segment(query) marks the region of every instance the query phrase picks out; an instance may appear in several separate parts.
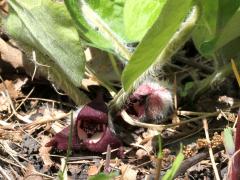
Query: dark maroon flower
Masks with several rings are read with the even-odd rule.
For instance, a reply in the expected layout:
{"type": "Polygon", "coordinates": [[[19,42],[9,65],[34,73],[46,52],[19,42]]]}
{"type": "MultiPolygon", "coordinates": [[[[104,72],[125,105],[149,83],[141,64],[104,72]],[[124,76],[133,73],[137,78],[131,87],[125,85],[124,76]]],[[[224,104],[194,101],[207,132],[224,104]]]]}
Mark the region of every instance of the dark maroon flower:
{"type": "MultiPolygon", "coordinates": [[[[115,133],[112,132],[108,126],[108,114],[107,116],[108,111],[107,107],[103,100],[102,95],[99,95],[96,99],[84,106],[79,113],[76,121],[74,127],[72,141],[72,149],[77,150],[81,149],[85,149],[89,150],[93,152],[103,152],[107,150],[108,143],[112,148],[117,148],[121,146],[121,142],[118,138],[115,133]]],[[[52,146],[58,149],[63,150],[67,150],[68,146],[68,138],[70,127],[67,127],[60,132],[56,134],[50,142],[45,145],[48,146],[52,146]]]]}
{"type": "Polygon", "coordinates": [[[152,121],[158,123],[160,122],[158,121],[163,121],[163,118],[166,117],[169,112],[172,108],[173,103],[172,96],[170,89],[168,87],[167,83],[164,83],[151,80],[146,80],[136,89],[130,97],[129,102],[126,106],[127,107],[126,109],[129,114],[137,116],[140,120],[147,121],[152,121]]]}

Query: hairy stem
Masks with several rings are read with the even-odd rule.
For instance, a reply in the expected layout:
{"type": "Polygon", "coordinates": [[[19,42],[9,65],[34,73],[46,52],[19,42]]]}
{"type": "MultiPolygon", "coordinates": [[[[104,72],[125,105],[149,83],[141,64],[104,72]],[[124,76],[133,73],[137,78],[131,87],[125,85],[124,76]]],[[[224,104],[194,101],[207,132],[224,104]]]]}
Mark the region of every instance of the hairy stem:
{"type": "Polygon", "coordinates": [[[169,42],[168,44],[159,55],[154,63],[140,76],[138,78],[133,84],[129,91],[124,91],[122,88],[119,92],[109,104],[110,113],[114,114],[114,113],[118,111],[122,108],[129,96],[143,81],[149,77],[157,77],[159,74],[159,70],[161,70],[162,66],[168,62],[171,58],[184,44],[189,38],[192,32],[199,17],[200,13],[200,10],[198,5],[194,6],[190,14],[187,18],[182,24],[178,31],[174,34],[172,38],[169,42]]]}

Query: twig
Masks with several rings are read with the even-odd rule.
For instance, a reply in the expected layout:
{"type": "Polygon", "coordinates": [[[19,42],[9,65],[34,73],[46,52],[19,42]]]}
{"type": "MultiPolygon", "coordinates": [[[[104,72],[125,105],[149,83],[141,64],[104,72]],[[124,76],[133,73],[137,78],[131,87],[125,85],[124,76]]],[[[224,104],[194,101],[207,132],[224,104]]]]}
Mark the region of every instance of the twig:
{"type": "MultiPolygon", "coordinates": [[[[222,112],[215,112],[207,113],[203,113],[203,115],[198,117],[193,118],[188,120],[180,121],[180,123],[176,123],[165,125],[160,125],[145,123],[139,122],[139,120],[137,120],[129,116],[125,110],[122,110],[121,112],[121,116],[125,122],[126,122],[131,125],[139,127],[148,128],[155,130],[162,131],[165,129],[188,123],[200,120],[206,118],[217,116],[222,112]]],[[[238,108],[240,105],[240,103],[238,103],[236,104],[229,109],[231,109],[238,108]]],[[[192,112],[196,114],[198,113],[196,112],[192,112]]],[[[201,112],[198,114],[202,114],[202,112],[201,112]]]]}
{"type": "Polygon", "coordinates": [[[168,143],[169,142],[164,143],[164,145],[165,147],[169,145],[173,144],[180,141],[184,141],[183,140],[193,136],[197,134],[203,130],[203,128],[199,128],[198,130],[194,132],[183,137],[178,138],[173,141],[172,141],[168,143]]]}
{"type": "Polygon", "coordinates": [[[21,168],[21,166],[17,164],[14,162],[13,162],[6,158],[5,159],[0,156],[0,160],[4,162],[12,165],[16,167],[21,168]]]}
{"type": "Polygon", "coordinates": [[[111,154],[111,148],[109,144],[108,144],[107,148],[107,152],[106,157],[104,168],[104,173],[109,174],[111,170],[110,164],[111,154]]]}
{"type": "Polygon", "coordinates": [[[179,115],[186,116],[200,116],[208,114],[211,114],[213,112],[198,112],[188,111],[180,110],[182,111],[177,111],[178,116],[179,115]]]}
{"type": "Polygon", "coordinates": [[[11,179],[2,167],[0,165],[0,172],[5,179],[10,180],[11,180],[11,179]]]}
{"type": "Polygon", "coordinates": [[[201,63],[196,62],[195,60],[191,58],[191,59],[179,56],[176,57],[178,58],[175,58],[177,61],[182,62],[186,64],[195,68],[197,68],[201,70],[202,71],[209,73],[213,73],[214,71],[215,70],[211,67],[208,66],[210,65],[205,65],[201,63]]]}
{"type": "Polygon", "coordinates": [[[240,121],[240,116],[237,115],[237,116],[234,122],[233,128],[236,128],[237,122],[240,121]]]}
{"type": "Polygon", "coordinates": [[[52,119],[42,119],[38,121],[35,121],[31,123],[24,126],[23,128],[24,130],[29,128],[33,126],[44,124],[51,122],[53,122],[59,120],[68,116],[72,113],[70,112],[68,113],[52,119]]]}
{"type": "Polygon", "coordinates": [[[209,153],[211,161],[215,176],[216,180],[220,180],[220,178],[216,164],[214,159],[213,150],[211,146],[211,142],[209,137],[208,128],[208,124],[206,119],[203,119],[203,126],[205,133],[206,139],[209,145],[208,150],[209,148],[209,153]]]}
{"type": "Polygon", "coordinates": [[[158,158],[156,158],[156,163],[157,167],[155,173],[156,171],[155,180],[159,180],[160,178],[162,166],[162,157],[158,158]]]}
{"type": "Polygon", "coordinates": [[[66,96],[67,94],[59,92],[55,84],[53,83],[51,83],[52,87],[54,88],[55,92],[61,96],[66,96]]]}
{"type": "Polygon", "coordinates": [[[31,123],[32,121],[27,118],[24,117],[17,113],[16,109],[15,108],[11,98],[7,89],[7,87],[1,75],[0,74],[0,78],[2,82],[3,86],[5,90],[5,92],[7,96],[7,98],[14,114],[18,119],[26,123],[31,123]]]}
{"type": "Polygon", "coordinates": [[[44,65],[37,62],[36,53],[35,51],[32,51],[32,60],[34,64],[34,71],[32,77],[31,78],[32,82],[34,78],[37,70],[38,66],[48,67],[48,68],[51,66],[44,65]]]}
{"type": "MultiPolygon", "coordinates": [[[[32,89],[28,94],[21,102],[17,107],[16,110],[17,111],[22,105],[29,97],[31,95],[35,88],[32,88],[32,89]]],[[[13,112],[5,121],[8,121],[14,114],[13,112]]]]}
{"type": "Polygon", "coordinates": [[[2,120],[0,120],[0,125],[5,127],[6,126],[11,126],[11,124],[6,122],[2,120]]]}
{"type": "Polygon", "coordinates": [[[15,157],[18,156],[18,153],[9,147],[8,143],[7,142],[2,140],[0,143],[6,153],[10,156],[11,156],[12,159],[24,170],[28,169],[22,164],[21,165],[21,161],[20,163],[19,160],[15,157]]]}
{"type": "Polygon", "coordinates": [[[40,176],[50,179],[57,179],[53,177],[42,173],[38,172],[34,170],[32,173],[24,177],[24,179],[27,179],[27,177],[35,176],[38,175],[36,176],[40,176]]]}
{"type": "Polygon", "coordinates": [[[172,121],[172,123],[179,123],[180,121],[177,115],[178,102],[177,99],[177,83],[176,72],[174,75],[174,83],[173,92],[174,106],[174,111],[172,121]]]}
{"type": "Polygon", "coordinates": [[[219,114],[219,112],[215,112],[210,114],[207,114],[203,116],[201,116],[194,118],[188,120],[182,121],[179,123],[170,124],[166,125],[160,125],[145,123],[140,122],[137,120],[129,116],[125,110],[122,110],[121,115],[125,122],[126,122],[131,125],[139,127],[148,128],[155,130],[162,131],[165,129],[172,127],[179,126],[177,125],[182,125],[188,123],[200,120],[207,117],[211,117],[215,116],[219,114]]]}
{"type": "MultiPolygon", "coordinates": [[[[75,108],[77,107],[68,103],[63,102],[55,100],[42,98],[31,97],[26,99],[27,100],[36,100],[48,102],[50,102],[54,103],[52,102],[56,103],[66,106],[73,108],[75,108]]],[[[25,100],[26,96],[24,96],[19,98],[24,98],[25,100]]],[[[21,101],[23,100],[16,100],[16,102],[21,101]]]]}
{"type": "MultiPolygon", "coordinates": [[[[119,148],[114,148],[116,149],[111,149],[111,153],[115,152],[119,150],[119,148]]],[[[107,152],[103,152],[102,155],[105,155],[109,152],[105,151],[107,152]]]]}

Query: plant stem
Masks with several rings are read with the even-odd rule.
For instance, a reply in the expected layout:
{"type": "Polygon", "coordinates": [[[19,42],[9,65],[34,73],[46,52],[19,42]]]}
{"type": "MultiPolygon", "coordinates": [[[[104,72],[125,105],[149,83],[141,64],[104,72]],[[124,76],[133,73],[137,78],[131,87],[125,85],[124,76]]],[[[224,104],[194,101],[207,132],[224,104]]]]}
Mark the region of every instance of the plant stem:
{"type": "Polygon", "coordinates": [[[133,84],[131,88],[127,91],[124,91],[122,88],[119,92],[109,104],[110,113],[114,114],[115,113],[120,110],[125,103],[129,96],[143,81],[149,77],[154,77],[154,78],[158,77],[159,73],[159,70],[161,70],[162,66],[168,62],[171,58],[184,44],[190,37],[191,34],[200,15],[200,9],[198,5],[195,5],[192,10],[190,14],[187,18],[185,22],[182,23],[178,31],[174,34],[172,38],[167,45],[159,55],[154,63],[140,76],[138,78],[133,84]]]}
{"type": "Polygon", "coordinates": [[[208,143],[209,145],[209,153],[212,164],[212,165],[214,172],[216,180],[220,180],[220,178],[216,164],[214,159],[213,150],[211,146],[211,142],[209,137],[208,128],[208,124],[206,119],[204,119],[203,122],[203,126],[205,131],[205,135],[208,143]]]}

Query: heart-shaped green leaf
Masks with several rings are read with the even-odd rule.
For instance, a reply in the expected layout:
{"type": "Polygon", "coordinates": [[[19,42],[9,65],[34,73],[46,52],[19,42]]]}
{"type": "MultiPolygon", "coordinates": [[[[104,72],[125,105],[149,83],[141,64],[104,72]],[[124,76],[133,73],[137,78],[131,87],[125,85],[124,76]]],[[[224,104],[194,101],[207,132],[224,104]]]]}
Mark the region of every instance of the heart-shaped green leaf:
{"type": "Polygon", "coordinates": [[[37,0],[33,1],[25,0],[18,1],[14,0],[10,0],[9,4],[11,8],[9,15],[5,22],[5,29],[12,37],[23,45],[22,49],[26,50],[28,57],[31,57],[31,51],[35,50],[37,55],[36,59],[38,63],[45,65],[38,67],[44,69],[45,74],[53,80],[67,93],[68,93],[77,104],[82,104],[86,102],[88,98],[79,91],[76,87],[81,85],[81,82],[85,68],[85,57],[83,53],[83,49],[79,40],[78,34],[70,17],[63,3],[55,2],[48,0],[37,0]]]}
{"type": "Polygon", "coordinates": [[[24,36],[31,37],[31,42],[27,42],[44,54],[47,54],[56,64],[56,66],[59,66],[68,77],[75,86],[80,86],[85,66],[85,59],[82,47],[79,40],[76,30],[75,30],[70,17],[67,12],[63,4],[58,3],[54,3],[49,0],[36,0],[34,4],[29,4],[27,0],[15,1],[17,0],[10,0],[9,4],[13,11],[17,16],[20,20],[17,25],[12,18],[14,18],[11,14],[8,18],[6,26],[9,33],[13,36],[21,36],[24,42],[24,36]],[[27,34],[19,34],[21,32],[27,34]],[[16,27],[18,24],[19,28],[16,27]]]}

